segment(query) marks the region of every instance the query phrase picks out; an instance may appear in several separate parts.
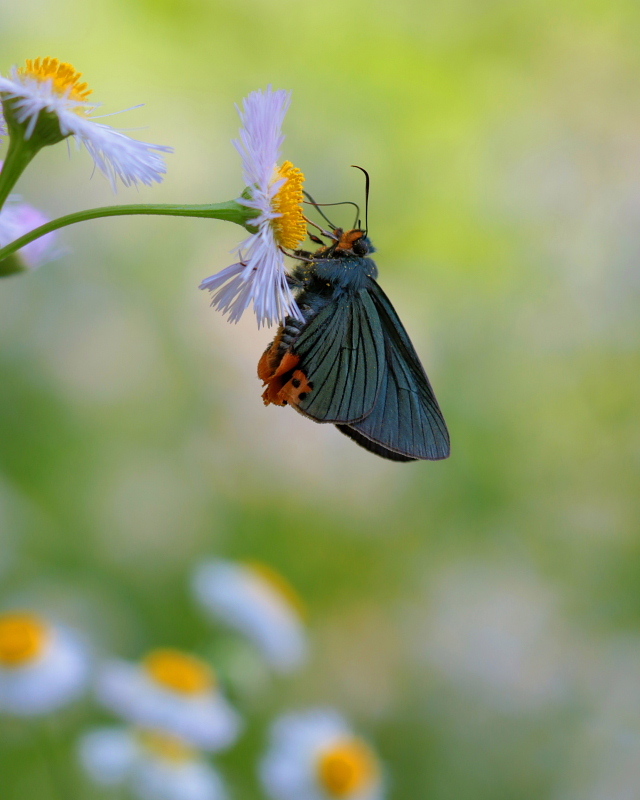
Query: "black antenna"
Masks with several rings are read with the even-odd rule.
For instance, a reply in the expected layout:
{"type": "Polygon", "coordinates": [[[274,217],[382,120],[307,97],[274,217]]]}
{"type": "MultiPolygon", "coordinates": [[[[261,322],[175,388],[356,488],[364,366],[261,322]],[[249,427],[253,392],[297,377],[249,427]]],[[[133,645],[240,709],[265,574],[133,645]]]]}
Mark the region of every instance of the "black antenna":
{"type": "Polygon", "coordinates": [[[317,203],[311,195],[305,190],[303,190],[304,196],[308,198],[309,202],[317,209],[319,213],[331,227],[332,229],[336,229],[336,227],[320,209],[321,204],[317,203]]]}
{"type": "Polygon", "coordinates": [[[348,204],[354,206],[357,212],[356,216],[358,217],[360,213],[360,208],[354,201],[344,201],[332,203],[319,203],[314,200],[308,192],[303,191],[303,193],[309,200],[309,204],[313,205],[334,230],[337,226],[334,225],[320,209],[320,207],[330,207],[348,204]]]}
{"type": "Polygon", "coordinates": [[[368,229],[368,204],[369,200],[370,178],[369,173],[363,168],[357,165],[351,165],[351,166],[360,170],[364,173],[366,179],[365,190],[365,235],[367,235],[368,229]]]}

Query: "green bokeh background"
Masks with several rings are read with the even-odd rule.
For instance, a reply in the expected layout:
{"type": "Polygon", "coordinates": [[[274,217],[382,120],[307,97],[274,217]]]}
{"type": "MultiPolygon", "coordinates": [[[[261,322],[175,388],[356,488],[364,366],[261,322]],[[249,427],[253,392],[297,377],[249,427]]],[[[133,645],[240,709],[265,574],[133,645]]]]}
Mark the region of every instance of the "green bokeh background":
{"type": "MultiPolygon", "coordinates": [[[[328,426],[316,426],[286,409],[262,406],[255,364],[271,336],[249,317],[233,328],[211,310],[198,282],[229,263],[241,229],[215,221],[148,218],[105,219],[66,229],[61,236],[62,257],[34,274],[2,281],[0,288],[0,605],[41,605],[88,632],[98,652],[135,658],[151,646],[175,645],[211,656],[249,724],[239,747],[219,760],[238,800],[263,798],[254,775],[269,720],[282,711],[311,704],[336,705],[376,744],[389,775],[389,798],[404,800],[626,800],[640,793],[639,324],[640,6],[630,0],[469,0],[329,2],[174,0],[0,1],[0,70],[40,55],[69,60],[84,73],[106,113],[145,102],[144,108],[107,120],[148,141],[175,146],[163,185],[119,192],[117,202],[218,202],[236,197],[242,187],[240,162],[230,143],[239,125],[233,106],[252,89],[269,85],[293,90],[284,155],[305,171],[308,189],[322,201],[363,200],[363,176],[348,165],[363,164],[372,175],[370,226],[381,277],[425,362],[451,430],[452,456],[448,462],[399,465],[376,460],[328,426]],[[193,606],[186,586],[192,565],[209,555],[265,560],[288,577],[307,601],[314,656],[294,678],[271,680],[247,659],[237,643],[213,631],[193,606]]],[[[51,216],[114,202],[110,187],[84,154],[58,146],[41,153],[16,190],[51,216]]],[[[0,749],[0,798],[54,800],[37,725],[4,719],[0,749]]],[[[87,701],[46,724],[60,759],[71,763],[76,733],[101,718],[87,701]]],[[[108,798],[71,773],[68,798],[108,798]]]]}

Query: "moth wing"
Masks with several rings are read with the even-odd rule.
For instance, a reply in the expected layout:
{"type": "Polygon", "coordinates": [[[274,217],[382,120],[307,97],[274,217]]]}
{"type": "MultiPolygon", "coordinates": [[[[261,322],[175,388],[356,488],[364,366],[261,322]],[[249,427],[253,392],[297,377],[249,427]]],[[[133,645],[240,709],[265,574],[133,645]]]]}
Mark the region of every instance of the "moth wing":
{"type": "Polygon", "coordinates": [[[318,313],[303,330],[293,348],[293,353],[300,358],[299,369],[303,372],[310,390],[304,393],[291,403],[301,413],[319,422],[349,423],[363,419],[374,407],[381,385],[385,360],[383,332],[378,311],[368,289],[340,295],[318,313]]]}
{"type": "Polygon", "coordinates": [[[397,456],[413,459],[439,460],[450,456],[450,443],[447,427],[424,369],[402,324],[390,301],[375,281],[370,279],[368,288],[384,333],[385,355],[385,367],[382,371],[381,387],[372,411],[363,419],[347,426],[339,425],[340,430],[363,446],[381,456],[398,460],[397,456]]]}
{"type": "Polygon", "coordinates": [[[391,460],[401,462],[414,461],[418,459],[404,455],[388,449],[376,442],[368,438],[357,430],[355,426],[346,424],[337,424],[336,427],[339,431],[353,440],[362,447],[379,456],[391,460]]]}

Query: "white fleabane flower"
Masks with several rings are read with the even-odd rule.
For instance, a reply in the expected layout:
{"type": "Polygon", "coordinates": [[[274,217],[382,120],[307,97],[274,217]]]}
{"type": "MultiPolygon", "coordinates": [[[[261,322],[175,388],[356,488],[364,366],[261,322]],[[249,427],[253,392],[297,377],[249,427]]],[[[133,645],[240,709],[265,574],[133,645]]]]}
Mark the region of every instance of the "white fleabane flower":
{"type": "Polygon", "coordinates": [[[0,712],[24,716],[43,714],[53,711],[76,699],[84,690],[88,681],[90,664],[88,654],[85,647],[74,633],[66,628],[51,623],[34,614],[23,612],[9,612],[0,615],[0,712]]]}
{"type": "Polygon", "coordinates": [[[270,747],[260,769],[262,780],[269,796],[274,800],[382,800],[384,795],[379,760],[367,743],[355,736],[342,716],[333,710],[313,709],[301,713],[286,715],[277,720],[272,729],[270,747]]]}
{"type": "Polygon", "coordinates": [[[291,672],[302,664],[307,654],[307,639],[302,619],[303,604],[296,592],[285,579],[269,567],[256,563],[244,564],[218,559],[203,563],[196,568],[192,581],[194,595],[203,608],[219,620],[242,633],[259,649],[267,662],[275,671],[283,673],[291,672]]]}
{"type": "Polygon", "coordinates": [[[78,746],[79,758],[83,767],[94,782],[103,786],[115,786],[123,783],[130,775],[134,766],[141,754],[141,747],[133,731],[127,728],[114,726],[93,729],[82,736],[78,746]]]}
{"type": "Polygon", "coordinates": [[[121,727],[106,727],[92,730],[85,734],[79,742],[79,755],[81,763],[88,775],[96,784],[107,787],[123,786],[130,789],[133,795],[140,800],[227,800],[227,793],[221,778],[213,767],[206,762],[195,752],[179,741],[154,732],[136,731],[121,727]]]}
{"type": "MultiPolygon", "coordinates": [[[[49,221],[49,219],[42,212],[30,205],[10,198],[0,212],[0,247],[4,247],[11,242],[49,221]]],[[[16,258],[24,269],[33,270],[56,257],[55,242],[57,238],[57,232],[51,232],[39,238],[17,251],[11,258],[16,258]]]]}
{"type": "Polygon", "coordinates": [[[84,145],[92,157],[97,168],[105,174],[115,190],[117,178],[126,186],[142,183],[148,185],[161,181],[166,169],[162,153],[172,152],[172,148],[136,140],[107,125],[98,122],[90,117],[98,106],[87,101],[91,92],[87,84],[80,82],[81,74],[71,65],[52,58],[27,60],[25,68],[13,67],[9,77],[0,77],[0,98],[3,102],[5,116],[11,131],[12,123],[20,126],[27,141],[34,137],[42,137],[42,144],[51,144],[73,135],[79,145],[84,145]]]}
{"type": "Polygon", "coordinates": [[[159,730],[180,738],[191,745],[210,751],[221,750],[233,744],[239,734],[241,725],[239,716],[221,693],[213,670],[203,661],[181,651],[167,648],[151,651],[139,665],[121,661],[113,661],[105,665],[98,675],[97,692],[101,704],[135,725],[159,730]]]}
{"type": "Polygon", "coordinates": [[[301,319],[301,315],[288,284],[284,258],[281,248],[296,249],[306,236],[306,226],[301,210],[304,174],[289,161],[278,167],[283,138],[281,127],[292,96],[284,90],[273,91],[270,86],[266,91],[254,91],[244,101],[243,111],[239,109],[242,126],[239,140],[233,142],[242,157],[246,190],[237,202],[256,210],[257,216],[250,222],[258,229],[238,247],[240,261],[201,282],[200,288],[214,292],[211,305],[227,314],[231,322],[237,322],[252,301],[259,325],[280,322],[288,315],[301,319]]]}

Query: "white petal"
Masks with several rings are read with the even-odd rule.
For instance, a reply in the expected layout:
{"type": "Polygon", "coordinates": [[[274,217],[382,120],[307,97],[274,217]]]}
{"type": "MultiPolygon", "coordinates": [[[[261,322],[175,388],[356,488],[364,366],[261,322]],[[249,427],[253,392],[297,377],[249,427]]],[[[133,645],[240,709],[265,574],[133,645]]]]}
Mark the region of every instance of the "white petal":
{"type": "Polygon", "coordinates": [[[13,100],[14,112],[18,121],[26,124],[26,139],[31,137],[41,111],[45,110],[56,115],[63,135],[73,135],[89,151],[98,169],[104,173],[115,189],[118,177],[126,187],[140,183],[150,185],[154,182],[160,182],[166,171],[164,160],[160,153],[171,153],[173,148],[148,143],[133,139],[111,127],[94,121],[88,116],[98,107],[92,104],[73,100],[67,95],[61,95],[53,90],[52,81],[42,81],[20,74],[14,68],[11,79],[0,77],[0,91],[13,100]]]}
{"type": "MultiPolygon", "coordinates": [[[[284,137],[281,132],[282,125],[291,100],[291,93],[283,90],[273,91],[269,86],[266,91],[254,91],[245,98],[242,110],[238,109],[242,124],[239,141],[235,141],[234,144],[242,156],[245,182],[248,187],[256,186],[260,191],[266,194],[273,177],[274,168],[280,157],[280,152],[284,137]]],[[[270,212],[270,206],[263,209],[270,212]]]]}
{"type": "Polygon", "coordinates": [[[216,617],[245,635],[258,647],[274,670],[283,673],[290,672],[300,666],[306,657],[307,646],[304,628],[297,612],[288,601],[256,573],[243,565],[221,560],[215,560],[200,565],[195,571],[192,583],[194,594],[203,607],[216,617]]]}
{"type": "Polygon", "coordinates": [[[79,757],[82,765],[94,782],[103,785],[116,785],[125,781],[140,754],[139,746],[133,733],[124,727],[105,727],[93,730],[83,735],[79,743],[79,757]]]}
{"type": "Polygon", "coordinates": [[[69,112],[63,112],[59,117],[66,130],[70,131],[86,148],[92,157],[96,165],[110,181],[115,190],[118,177],[126,187],[140,183],[150,185],[154,182],[161,182],[166,170],[164,160],[159,153],[172,153],[172,148],[148,143],[133,139],[109,126],[79,116],[69,112]]]}
{"type": "MultiPolygon", "coordinates": [[[[331,800],[318,781],[317,765],[320,753],[353,736],[345,719],[336,711],[320,708],[281,716],[272,727],[270,748],[260,766],[260,774],[268,794],[274,800],[331,800]]],[[[343,800],[382,800],[384,793],[382,782],[378,781],[358,792],[347,795],[343,800]]]]}
{"type": "Polygon", "coordinates": [[[211,690],[196,694],[187,694],[173,691],[156,684],[141,666],[122,661],[114,661],[105,665],[98,676],[97,694],[101,703],[127,720],[142,727],[155,728],[183,739],[194,746],[211,751],[221,750],[231,745],[239,735],[241,726],[240,717],[218,690],[211,690]]]}
{"type": "Polygon", "coordinates": [[[65,705],[80,696],[85,689],[88,681],[90,663],[86,649],[75,634],[68,630],[60,627],[53,627],[51,631],[51,638],[44,652],[35,660],[25,665],[11,668],[0,668],[0,711],[20,715],[35,715],[49,712],[65,705]]]}
{"type": "Polygon", "coordinates": [[[142,800],[227,800],[227,792],[220,776],[210,765],[200,760],[192,760],[181,762],[173,762],[149,758],[142,761],[135,770],[132,787],[135,795],[142,800]]]}
{"type": "Polygon", "coordinates": [[[302,316],[287,282],[287,276],[283,255],[276,244],[273,232],[268,222],[260,226],[258,233],[253,234],[242,243],[239,248],[243,256],[243,261],[235,264],[202,282],[200,288],[217,291],[212,300],[212,305],[228,315],[231,322],[237,322],[252,301],[259,326],[280,323],[288,315],[302,320],[302,316]],[[227,286],[221,287],[226,280],[230,281],[227,286]]]}

